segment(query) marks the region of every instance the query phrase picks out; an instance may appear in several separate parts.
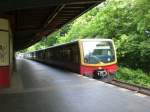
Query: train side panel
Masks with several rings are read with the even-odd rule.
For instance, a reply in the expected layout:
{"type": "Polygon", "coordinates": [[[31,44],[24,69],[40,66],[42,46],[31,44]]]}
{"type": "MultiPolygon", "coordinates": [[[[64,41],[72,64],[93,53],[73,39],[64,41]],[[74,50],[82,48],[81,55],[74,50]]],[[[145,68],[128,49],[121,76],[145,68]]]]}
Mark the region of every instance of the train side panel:
{"type": "Polygon", "coordinates": [[[61,46],[50,48],[36,52],[36,56],[32,56],[32,59],[42,62],[49,64],[58,66],[62,68],[66,68],[74,72],[80,73],[80,55],[78,42],[73,42],[75,43],[68,44],[61,46]]]}

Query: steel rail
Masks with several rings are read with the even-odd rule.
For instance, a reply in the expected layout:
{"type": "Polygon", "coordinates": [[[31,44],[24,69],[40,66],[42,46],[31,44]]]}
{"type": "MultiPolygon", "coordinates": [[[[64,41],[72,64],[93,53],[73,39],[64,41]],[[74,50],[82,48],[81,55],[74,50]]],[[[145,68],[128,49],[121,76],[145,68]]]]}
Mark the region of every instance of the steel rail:
{"type": "Polygon", "coordinates": [[[105,82],[107,83],[118,86],[124,88],[134,91],[137,91],[135,92],[140,93],[150,96],[150,88],[148,88],[136,85],[127,83],[125,82],[120,81],[113,79],[115,80],[113,80],[109,82],[105,82]]]}

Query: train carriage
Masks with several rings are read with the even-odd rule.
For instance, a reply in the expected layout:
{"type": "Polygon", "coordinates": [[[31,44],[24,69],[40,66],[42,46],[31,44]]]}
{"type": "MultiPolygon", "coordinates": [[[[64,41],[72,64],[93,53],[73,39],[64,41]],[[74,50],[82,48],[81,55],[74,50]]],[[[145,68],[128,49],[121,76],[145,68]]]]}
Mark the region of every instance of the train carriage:
{"type": "Polygon", "coordinates": [[[85,75],[90,77],[99,78],[106,78],[109,76],[114,76],[117,69],[117,64],[116,66],[117,61],[115,47],[113,41],[110,39],[81,39],[76,41],[64,44],[53,46],[46,49],[43,49],[38,51],[26,53],[24,55],[25,58],[31,59],[58,66],[72,70],[74,72],[81,73],[79,74],[85,75]]]}

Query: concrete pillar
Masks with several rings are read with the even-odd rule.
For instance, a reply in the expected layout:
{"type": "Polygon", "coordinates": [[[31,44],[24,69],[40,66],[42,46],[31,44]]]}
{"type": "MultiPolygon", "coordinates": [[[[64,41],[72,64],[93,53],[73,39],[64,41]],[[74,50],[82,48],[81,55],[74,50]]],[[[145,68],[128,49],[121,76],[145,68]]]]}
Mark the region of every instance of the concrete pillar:
{"type": "Polygon", "coordinates": [[[9,87],[10,85],[10,79],[12,72],[12,63],[13,49],[12,51],[13,47],[13,43],[12,45],[13,41],[10,27],[9,21],[6,19],[4,19],[0,18],[0,88],[2,88],[9,87]]]}

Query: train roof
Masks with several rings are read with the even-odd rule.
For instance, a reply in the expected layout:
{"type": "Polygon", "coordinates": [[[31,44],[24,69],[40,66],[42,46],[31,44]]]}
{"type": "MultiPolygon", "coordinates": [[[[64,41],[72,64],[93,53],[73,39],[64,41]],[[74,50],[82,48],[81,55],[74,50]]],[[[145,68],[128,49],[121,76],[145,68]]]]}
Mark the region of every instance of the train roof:
{"type": "Polygon", "coordinates": [[[112,41],[112,39],[105,39],[102,38],[98,39],[79,39],[69,42],[61,44],[53,45],[55,46],[50,46],[46,48],[34,51],[29,52],[27,53],[32,53],[33,52],[45,50],[51,48],[58,47],[63,45],[67,45],[78,42],[82,42],[85,41],[83,42],[88,41],[112,41]]]}

